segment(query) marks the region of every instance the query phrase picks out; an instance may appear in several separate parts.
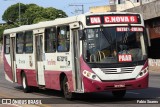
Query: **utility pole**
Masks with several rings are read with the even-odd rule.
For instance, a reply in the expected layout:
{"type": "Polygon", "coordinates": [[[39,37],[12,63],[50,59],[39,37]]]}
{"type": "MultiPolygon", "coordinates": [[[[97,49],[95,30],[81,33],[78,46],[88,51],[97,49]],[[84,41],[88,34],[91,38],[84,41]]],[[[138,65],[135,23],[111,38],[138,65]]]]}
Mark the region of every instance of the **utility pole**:
{"type": "Polygon", "coordinates": [[[75,7],[81,6],[82,9],[80,10],[77,11],[81,11],[83,15],[84,11],[84,5],[83,4],[81,5],[77,5],[71,4],[68,6],[77,6],[75,7]]]}
{"type": "MultiPolygon", "coordinates": [[[[21,25],[21,4],[20,4],[20,1],[16,0],[15,1],[18,1],[19,8],[18,11],[20,11],[18,13],[19,14],[19,19],[18,20],[19,21],[19,26],[21,25]]],[[[12,0],[4,0],[4,1],[12,1],[12,0]]],[[[14,1],[14,0],[13,1],[14,1]]]]}
{"type": "Polygon", "coordinates": [[[19,27],[21,24],[21,12],[20,1],[19,4],[19,27]]]}

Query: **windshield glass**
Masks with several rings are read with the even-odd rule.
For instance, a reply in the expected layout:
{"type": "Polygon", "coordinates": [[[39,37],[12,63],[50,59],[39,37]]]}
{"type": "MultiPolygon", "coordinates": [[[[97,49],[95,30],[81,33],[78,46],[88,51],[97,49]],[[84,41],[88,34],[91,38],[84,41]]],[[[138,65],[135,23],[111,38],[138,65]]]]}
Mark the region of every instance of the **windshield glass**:
{"type": "Polygon", "coordinates": [[[147,58],[146,50],[146,46],[145,41],[146,39],[144,35],[143,28],[135,28],[128,30],[130,28],[125,27],[104,27],[102,28],[91,28],[85,29],[85,34],[86,38],[84,41],[84,57],[87,62],[92,63],[115,63],[132,62],[144,60],[147,58]]]}

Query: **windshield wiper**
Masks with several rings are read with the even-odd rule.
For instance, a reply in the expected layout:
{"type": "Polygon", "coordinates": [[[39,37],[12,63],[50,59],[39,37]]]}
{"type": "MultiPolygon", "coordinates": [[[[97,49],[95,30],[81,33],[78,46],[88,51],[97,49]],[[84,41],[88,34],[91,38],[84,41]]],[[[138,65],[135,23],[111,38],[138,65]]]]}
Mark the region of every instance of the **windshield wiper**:
{"type": "Polygon", "coordinates": [[[132,25],[128,24],[128,27],[126,32],[123,33],[125,33],[123,38],[122,43],[127,43],[127,40],[129,32],[131,28],[131,26],[132,25]]]}

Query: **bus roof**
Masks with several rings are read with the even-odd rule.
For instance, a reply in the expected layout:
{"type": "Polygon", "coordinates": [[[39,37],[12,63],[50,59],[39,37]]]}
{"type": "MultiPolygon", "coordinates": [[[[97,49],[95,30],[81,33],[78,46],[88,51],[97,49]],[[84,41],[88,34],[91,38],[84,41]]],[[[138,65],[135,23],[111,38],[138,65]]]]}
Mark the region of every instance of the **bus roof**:
{"type": "Polygon", "coordinates": [[[81,21],[83,20],[85,23],[85,17],[88,16],[93,15],[97,15],[112,14],[139,14],[139,13],[123,12],[106,12],[104,13],[87,13],[75,16],[63,18],[58,18],[54,20],[48,21],[40,22],[36,24],[28,25],[23,25],[19,27],[8,29],[7,28],[4,32],[4,34],[16,33],[17,32],[27,31],[35,29],[50,27],[52,26],[63,25],[76,22],[81,21]]]}

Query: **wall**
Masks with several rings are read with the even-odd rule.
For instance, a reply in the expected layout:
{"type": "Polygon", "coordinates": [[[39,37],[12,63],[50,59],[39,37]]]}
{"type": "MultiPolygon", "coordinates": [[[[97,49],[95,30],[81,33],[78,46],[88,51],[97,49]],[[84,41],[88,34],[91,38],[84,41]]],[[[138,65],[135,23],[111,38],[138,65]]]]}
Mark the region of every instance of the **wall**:
{"type": "Polygon", "coordinates": [[[102,12],[107,12],[111,11],[111,7],[108,5],[104,5],[106,6],[98,6],[90,7],[89,11],[93,13],[102,12]]]}
{"type": "Polygon", "coordinates": [[[122,4],[116,5],[116,11],[124,11],[124,10],[132,8],[140,5],[140,3],[133,3],[129,1],[125,1],[127,2],[124,4],[122,4]]]}
{"type": "Polygon", "coordinates": [[[156,72],[160,72],[160,59],[149,59],[149,71],[152,72],[152,71],[156,72]]]}
{"type": "Polygon", "coordinates": [[[156,0],[158,1],[154,1],[149,3],[144,4],[141,6],[140,6],[133,8],[125,10],[125,11],[132,12],[138,12],[142,14],[144,19],[144,20],[148,20],[153,18],[158,17],[160,16],[160,8],[159,10],[160,4],[160,0],[156,0]]]}
{"type": "Polygon", "coordinates": [[[132,2],[126,1],[126,3],[125,4],[111,5],[97,6],[90,7],[89,11],[93,13],[102,12],[112,12],[119,11],[123,11],[127,9],[132,8],[136,6],[139,6],[141,4],[139,3],[133,3],[132,5],[132,2]]]}

